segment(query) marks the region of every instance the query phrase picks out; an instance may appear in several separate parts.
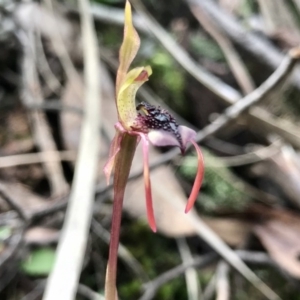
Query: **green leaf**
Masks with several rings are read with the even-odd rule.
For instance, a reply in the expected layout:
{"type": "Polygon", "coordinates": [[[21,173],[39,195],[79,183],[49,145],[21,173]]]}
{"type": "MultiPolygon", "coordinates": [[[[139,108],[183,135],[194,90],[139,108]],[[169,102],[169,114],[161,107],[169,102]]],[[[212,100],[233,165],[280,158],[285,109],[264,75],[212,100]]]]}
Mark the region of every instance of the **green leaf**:
{"type": "Polygon", "coordinates": [[[27,259],[26,261],[22,262],[21,269],[26,273],[29,275],[34,276],[44,276],[48,275],[51,271],[54,264],[55,258],[55,251],[51,248],[38,248],[40,249],[33,250],[30,255],[27,259]]]}

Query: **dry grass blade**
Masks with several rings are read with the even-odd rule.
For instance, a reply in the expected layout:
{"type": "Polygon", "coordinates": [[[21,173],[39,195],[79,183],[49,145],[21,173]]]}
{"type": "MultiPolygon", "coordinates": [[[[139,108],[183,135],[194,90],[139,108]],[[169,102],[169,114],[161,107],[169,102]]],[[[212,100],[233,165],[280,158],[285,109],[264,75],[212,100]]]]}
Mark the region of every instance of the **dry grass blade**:
{"type": "Polygon", "coordinates": [[[226,109],[225,112],[216,119],[215,122],[205,127],[202,131],[198,133],[198,139],[203,139],[203,136],[207,136],[215,133],[229,123],[230,120],[234,119],[252,106],[256,104],[261,101],[267,97],[275,90],[280,87],[287,78],[291,73],[297,62],[300,57],[300,48],[295,48],[290,51],[276,71],[258,88],[251,93],[246,96],[235,104],[226,109]]]}
{"type": "MultiPolygon", "coordinates": [[[[237,44],[250,53],[252,53],[257,59],[275,69],[276,69],[284,57],[268,40],[258,35],[253,34],[242,27],[238,20],[221,10],[219,6],[214,1],[208,0],[186,0],[189,5],[197,7],[209,16],[209,18],[213,19],[219,26],[228,36],[231,39],[237,44]]],[[[299,68],[294,74],[292,81],[295,86],[299,89],[300,87],[299,81],[300,75],[299,68]]]]}
{"type": "Polygon", "coordinates": [[[281,34],[282,35],[281,39],[284,39],[287,43],[291,42],[294,46],[298,44],[300,39],[298,25],[296,21],[293,17],[293,13],[290,11],[289,6],[285,0],[278,0],[275,2],[272,0],[258,0],[258,2],[262,16],[264,20],[265,28],[266,33],[272,35],[278,35],[279,39],[281,34]]]}
{"type": "Polygon", "coordinates": [[[217,297],[216,295],[216,300],[229,300],[230,298],[230,290],[229,277],[228,279],[229,273],[229,266],[226,262],[222,261],[218,264],[217,270],[216,287],[216,291],[217,297]]]}
{"type": "MultiPolygon", "coordinates": [[[[191,300],[195,300],[202,299],[201,291],[201,287],[198,278],[197,272],[195,268],[190,268],[185,271],[185,277],[187,288],[188,299],[191,300]]],[[[186,240],[185,238],[179,238],[178,237],[177,242],[178,247],[183,263],[184,264],[194,261],[190,250],[186,240]]]]}
{"type": "Polygon", "coordinates": [[[263,294],[269,299],[275,299],[277,300],[281,298],[272,290],[260,279],[256,275],[238,256],[234,251],[233,251],[212,231],[200,218],[196,218],[192,216],[188,219],[194,224],[198,234],[211,246],[228,262],[246,278],[250,282],[263,294]]]}
{"type": "Polygon", "coordinates": [[[14,155],[8,156],[0,157],[0,169],[5,168],[17,166],[24,165],[39,163],[46,163],[56,161],[72,161],[76,159],[76,152],[72,151],[55,151],[54,155],[52,155],[53,153],[49,151],[44,151],[46,152],[31,153],[14,155]]]}
{"type": "Polygon", "coordinates": [[[52,272],[48,281],[43,299],[48,300],[64,299],[65,300],[73,300],[75,297],[86,246],[92,212],[96,174],[96,170],[99,148],[98,137],[100,125],[99,120],[100,108],[99,67],[97,41],[92,18],[89,12],[89,2],[86,0],[80,0],[79,5],[81,13],[81,17],[85,71],[85,92],[86,108],[82,127],[80,144],[71,194],[63,230],[58,248],[56,261],[52,272]]]}

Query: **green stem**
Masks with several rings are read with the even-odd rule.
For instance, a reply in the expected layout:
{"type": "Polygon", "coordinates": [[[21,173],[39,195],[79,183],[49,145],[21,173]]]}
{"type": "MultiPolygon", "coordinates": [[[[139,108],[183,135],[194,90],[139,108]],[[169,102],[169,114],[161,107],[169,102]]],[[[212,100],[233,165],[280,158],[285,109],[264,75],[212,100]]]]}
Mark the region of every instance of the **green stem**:
{"type": "Polygon", "coordinates": [[[116,300],[117,298],[116,282],[117,272],[117,257],[119,242],[121,220],[124,195],[127,182],[131,167],[131,166],[135,151],[137,142],[137,137],[124,133],[121,143],[119,152],[116,157],[114,179],[114,197],[113,208],[110,243],[109,254],[106,276],[105,289],[105,300],[116,300]]]}

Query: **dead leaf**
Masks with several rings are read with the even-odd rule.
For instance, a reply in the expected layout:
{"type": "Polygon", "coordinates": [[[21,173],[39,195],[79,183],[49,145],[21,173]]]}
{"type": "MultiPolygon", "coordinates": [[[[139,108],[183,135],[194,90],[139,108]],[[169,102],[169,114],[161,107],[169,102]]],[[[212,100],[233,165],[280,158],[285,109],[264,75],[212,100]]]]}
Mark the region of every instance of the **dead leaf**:
{"type": "Polygon", "coordinates": [[[290,212],[282,210],[277,210],[279,211],[267,213],[266,217],[266,221],[259,225],[255,225],[253,230],[274,260],[291,275],[297,278],[300,278],[300,259],[299,261],[300,253],[300,217],[290,212]]]}
{"type": "Polygon", "coordinates": [[[261,176],[265,177],[269,179],[278,186],[289,200],[295,205],[300,208],[300,184],[299,186],[300,178],[300,162],[299,157],[292,147],[287,145],[283,145],[280,149],[280,151],[270,159],[259,163],[255,165],[252,169],[253,173],[257,176],[261,176]]]}
{"type": "Polygon", "coordinates": [[[221,218],[219,217],[217,218],[201,216],[202,220],[226,243],[233,247],[240,247],[244,245],[252,229],[252,225],[248,222],[241,220],[230,218],[221,218]]]}

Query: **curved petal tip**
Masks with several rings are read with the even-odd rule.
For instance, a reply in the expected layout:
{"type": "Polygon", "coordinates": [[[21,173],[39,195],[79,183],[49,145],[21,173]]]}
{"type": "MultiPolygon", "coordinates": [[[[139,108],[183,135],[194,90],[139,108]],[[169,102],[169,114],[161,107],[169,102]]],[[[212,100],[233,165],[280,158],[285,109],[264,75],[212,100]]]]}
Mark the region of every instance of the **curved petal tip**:
{"type": "Polygon", "coordinates": [[[153,207],[151,185],[149,167],[149,145],[148,140],[145,134],[141,133],[139,133],[140,136],[142,140],[143,151],[144,167],[144,179],[145,189],[146,203],[147,217],[149,225],[153,232],[157,232],[156,224],[153,207]]]}
{"type": "Polygon", "coordinates": [[[187,202],[186,208],[185,209],[185,213],[188,213],[192,208],[193,207],[199,193],[200,187],[201,187],[204,176],[204,161],[202,153],[200,148],[194,140],[190,140],[190,141],[193,145],[194,146],[197,153],[198,161],[197,173],[196,176],[191,193],[187,202]]]}

